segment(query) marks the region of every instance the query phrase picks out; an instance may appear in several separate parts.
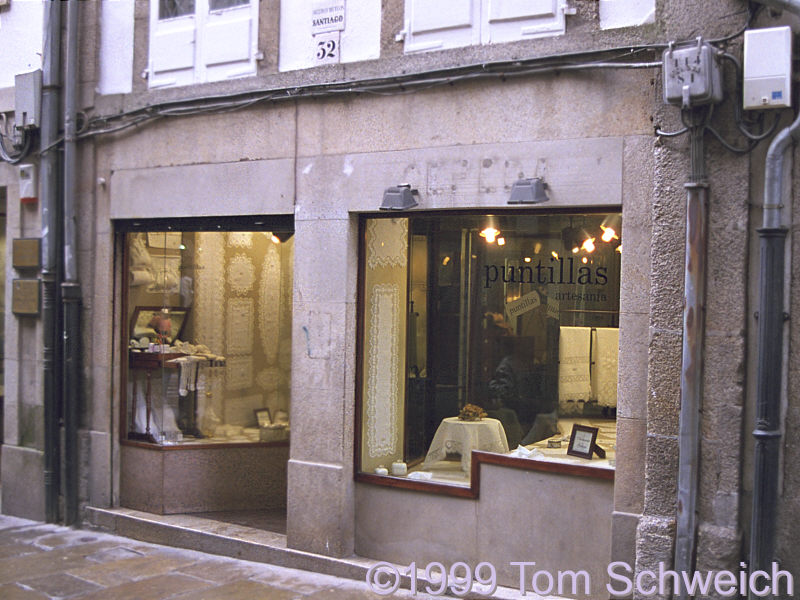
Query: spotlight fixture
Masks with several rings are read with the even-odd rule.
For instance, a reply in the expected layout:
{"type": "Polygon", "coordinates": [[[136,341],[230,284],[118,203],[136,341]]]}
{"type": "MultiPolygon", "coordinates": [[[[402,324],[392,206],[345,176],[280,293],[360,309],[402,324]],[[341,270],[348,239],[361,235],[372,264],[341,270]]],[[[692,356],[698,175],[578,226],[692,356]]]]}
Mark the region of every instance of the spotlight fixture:
{"type": "Polygon", "coordinates": [[[604,219],[600,226],[602,231],[601,240],[604,242],[609,243],[615,240],[620,240],[621,230],[621,216],[618,214],[609,214],[604,219]]]}
{"type": "Polygon", "coordinates": [[[387,188],[384,192],[380,210],[408,210],[418,205],[419,191],[411,188],[410,184],[404,183],[396,186],[387,188]]]}
{"type": "Polygon", "coordinates": [[[287,241],[293,236],[294,232],[292,231],[275,231],[277,232],[272,232],[271,236],[271,241],[276,244],[279,244],[287,241]]]}
{"type": "Polygon", "coordinates": [[[507,204],[536,204],[548,201],[549,199],[546,194],[548,187],[547,183],[541,178],[537,177],[535,178],[519,179],[512,185],[511,194],[507,204]]]}
{"type": "MultiPolygon", "coordinates": [[[[480,236],[486,239],[487,243],[494,243],[500,231],[490,226],[487,227],[479,233],[480,236]]],[[[504,237],[499,239],[503,239],[503,243],[505,243],[504,237]]]]}

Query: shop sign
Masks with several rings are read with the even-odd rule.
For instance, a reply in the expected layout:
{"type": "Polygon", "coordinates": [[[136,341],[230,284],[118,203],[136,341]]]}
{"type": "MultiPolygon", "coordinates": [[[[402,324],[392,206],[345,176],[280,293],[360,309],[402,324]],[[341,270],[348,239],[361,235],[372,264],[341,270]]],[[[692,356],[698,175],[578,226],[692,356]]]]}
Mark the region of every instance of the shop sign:
{"type": "Polygon", "coordinates": [[[345,27],[345,0],[314,0],[312,7],[311,21],[312,35],[317,36],[318,34],[335,31],[342,31],[345,27]]]}

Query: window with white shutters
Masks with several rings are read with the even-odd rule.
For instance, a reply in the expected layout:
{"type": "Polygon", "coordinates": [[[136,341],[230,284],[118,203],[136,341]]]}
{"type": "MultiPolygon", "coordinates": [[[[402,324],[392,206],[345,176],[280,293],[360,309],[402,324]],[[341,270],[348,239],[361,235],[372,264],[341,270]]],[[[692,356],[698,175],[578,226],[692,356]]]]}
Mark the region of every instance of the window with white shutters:
{"type": "Polygon", "coordinates": [[[406,0],[405,9],[406,18],[404,31],[406,52],[418,52],[480,44],[508,42],[529,38],[558,35],[565,33],[564,0],[406,0]]]}
{"type": "Polygon", "coordinates": [[[258,2],[253,0],[152,0],[151,5],[150,27],[149,84],[151,88],[188,85],[256,75],[258,10],[258,2]]]}

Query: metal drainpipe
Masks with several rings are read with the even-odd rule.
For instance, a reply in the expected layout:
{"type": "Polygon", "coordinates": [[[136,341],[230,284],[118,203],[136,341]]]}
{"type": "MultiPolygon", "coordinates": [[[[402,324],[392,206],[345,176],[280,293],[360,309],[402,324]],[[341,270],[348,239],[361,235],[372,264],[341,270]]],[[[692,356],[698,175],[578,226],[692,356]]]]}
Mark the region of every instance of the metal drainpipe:
{"type": "MultiPolygon", "coordinates": [[[[691,118],[701,122],[690,128],[691,179],[685,186],[687,194],[682,364],[681,375],[681,396],[679,430],[679,458],[677,523],[675,557],[675,571],[690,573],[694,568],[697,521],[696,517],[697,491],[699,479],[700,413],[702,404],[703,352],[705,317],[705,293],[707,254],[707,225],[708,185],[706,181],[703,138],[705,126],[700,111],[692,110],[691,118]]],[[[688,598],[685,586],[681,586],[680,598],[688,598]]]]}
{"type": "Polygon", "coordinates": [[[782,196],[784,180],[783,171],[787,151],[800,139],[800,115],[791,126],[781,131],[773,140],[768,151],[765,166],[765,184],[763,214],[763,226],[758,229],[760,240],[760,279],[759,283],[756,394],[756,420],[755,429],[753,502],[751,515],[750,570],[769,570],[774,559],[774,535],[777,510],[780,450],[782,435],[780,418],[783,363],[783,337],[784,321],[788,318],[784,311],[784,267],[785,245],[788,229],[782,225],[782,196]]]}
{"type": "Polygon", "coordinates": [[[65,524],[69,525],[76,522],[78,514],[78,407],[80,384],[80,306],[81,292],[77,270],[76,197],[77,163],[76,130],[78,74],[78,32],[79,0],[68,0],[67,7],[64,117],[65,140],[64,147],[64,280],[61,285],[64,316],[63,345],[63,384],[65,476],[65,524]]]}
{"type": "Polygon", "coordinates": [[[60,437],[58,397],[56,384],[59,349],[57,343],[58,319],[57,284],[59,271],[57,257],[59,221],[58,199],[59,183],[59,153],[53,146],[57,140],[59,128],[59,110],[61,26],[60,2],[46,3],[44,18],[44,39],[41,143],[42,158],[40,163],[41,177],[42,264],[43,392],[44,416],[44,459],[45,517],[47,522],[58,521],[58,506],[60,474],[60,437]]]}
{"type": "MultiPolygon", "coordinates": [[[[757,371],[756,376],[756,422],[753,434],[755,440],[754,455],[754,476],[749,555],[749,570],[769,570],[774,559],[774,536],[777,511],[780,450],[782,435],[780,418],[783,365],[783,335],[784,323],[788,316],[784,311],[784,269],[785,245],[788,229],[783,225],[782,218],[784,179],[784,164],[788,151],[800,138],[800,114],[792,124],[777,134],[770,145],[765,162],[765,183],[762,227],[758,231],[760,239],[760,273],[758,307],[757,371]]],[[[783,9],[800,16],[800,0],[758,0],[763,4],[779,10],[783,9]]],[[[750,591],[748,598],[754,600],[754,594],[750,591]]]]}

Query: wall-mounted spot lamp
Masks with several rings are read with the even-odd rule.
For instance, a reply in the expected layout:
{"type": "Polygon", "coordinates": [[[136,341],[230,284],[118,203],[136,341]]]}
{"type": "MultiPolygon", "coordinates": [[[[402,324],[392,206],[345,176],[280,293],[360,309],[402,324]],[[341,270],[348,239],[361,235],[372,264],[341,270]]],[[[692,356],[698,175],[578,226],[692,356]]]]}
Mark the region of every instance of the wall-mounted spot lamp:
{"type": "Polygon", "coordinates": [[[408,210],[418,205],[419,191],[411,188],[410,184],[400,184],[396,186],[387,188],[384,192],[380,210],[408,210]]]}
{"type": "Polygon", "coordinates": [[[293,236],[294,232],[292,231],[279,231],[277,232],[272,232],[271,239],[274,243],[279,244],[285,242],[293,236]]]}
{"type": "Polygon", "coordinates": [[[511,194],[507,204],[535,204],[544,202],[549,200],[546,194],[548,187],[547,183],[541,178],[535,177],[536,178],[519,179],[512,185],[511,194]]]}

